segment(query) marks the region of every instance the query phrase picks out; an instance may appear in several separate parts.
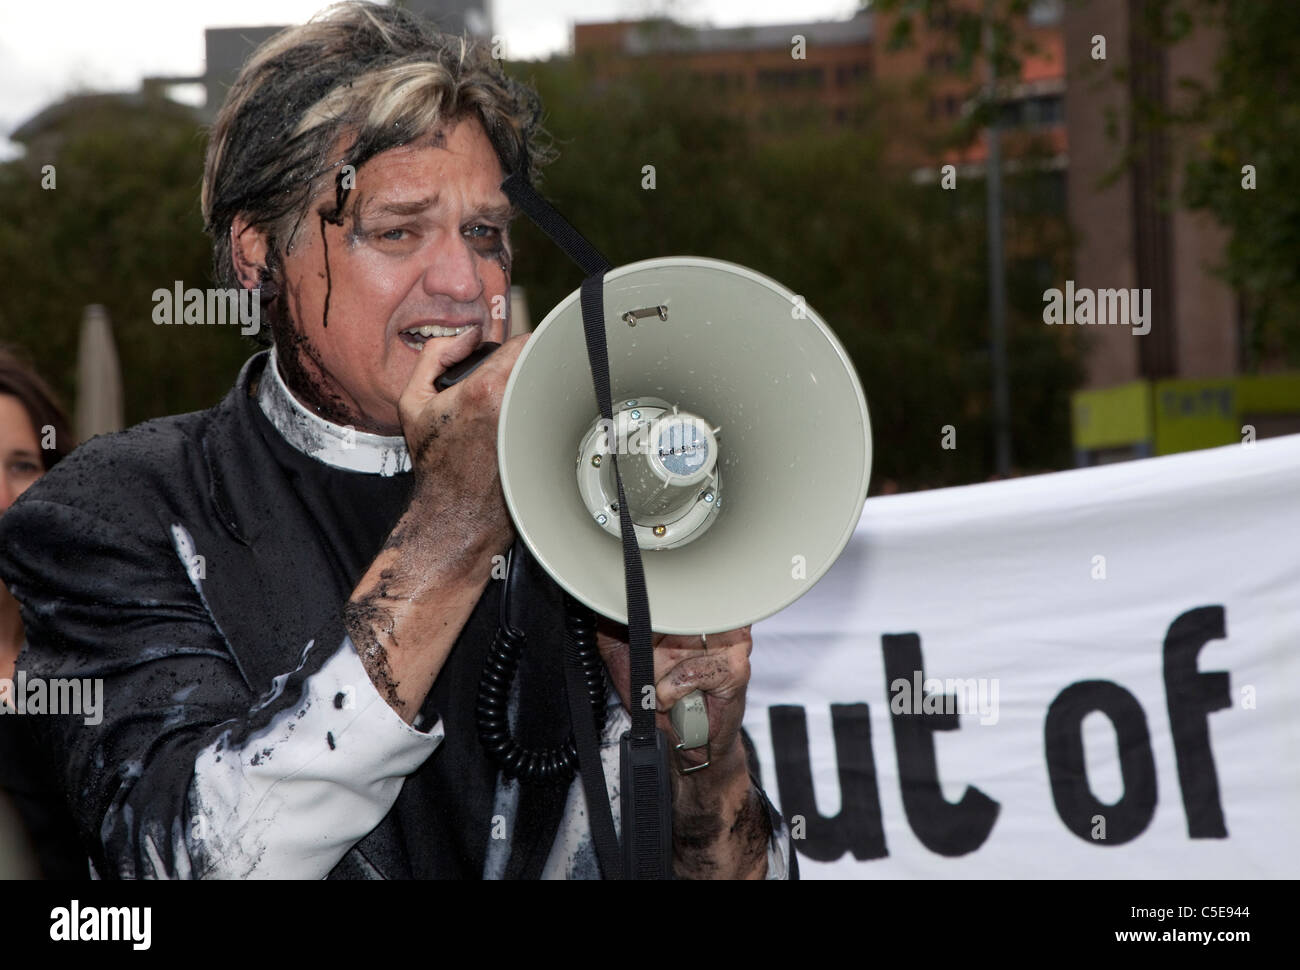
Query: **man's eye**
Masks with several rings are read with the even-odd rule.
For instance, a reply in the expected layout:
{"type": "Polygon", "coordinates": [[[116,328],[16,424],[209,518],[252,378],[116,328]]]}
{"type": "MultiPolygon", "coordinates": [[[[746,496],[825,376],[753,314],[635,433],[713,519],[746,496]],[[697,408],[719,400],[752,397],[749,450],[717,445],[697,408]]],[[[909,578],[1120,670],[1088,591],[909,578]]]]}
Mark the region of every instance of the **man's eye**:
{"type": "Polygon", "coordinates": [[[408,232],[404,229],[396,228],[385,231],[381,234],[380,238],[390,241],[401,241],[408,232]]]}
{"type": "Polygon", "coordinates": [[[477,238],[494,238],[500,234],[500,230],[496,227],[487,225],[474,225],[467,231],[477,238]],[[482,229],[482,233],[478,232],[482,229]]]}

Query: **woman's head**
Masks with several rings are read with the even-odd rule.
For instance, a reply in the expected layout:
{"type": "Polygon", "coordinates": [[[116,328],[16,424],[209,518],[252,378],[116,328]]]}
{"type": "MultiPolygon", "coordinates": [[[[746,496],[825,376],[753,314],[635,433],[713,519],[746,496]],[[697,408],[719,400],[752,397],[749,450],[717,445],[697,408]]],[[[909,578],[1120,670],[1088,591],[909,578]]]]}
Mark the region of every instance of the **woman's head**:
{"type": "Polygon", "coordinates": [[[71,431],[65,414],[47,385],[34,371],[6,349],[0,346],[0,513],[7,509],[27,487],[57,463],[73,446],[71,431]]]}

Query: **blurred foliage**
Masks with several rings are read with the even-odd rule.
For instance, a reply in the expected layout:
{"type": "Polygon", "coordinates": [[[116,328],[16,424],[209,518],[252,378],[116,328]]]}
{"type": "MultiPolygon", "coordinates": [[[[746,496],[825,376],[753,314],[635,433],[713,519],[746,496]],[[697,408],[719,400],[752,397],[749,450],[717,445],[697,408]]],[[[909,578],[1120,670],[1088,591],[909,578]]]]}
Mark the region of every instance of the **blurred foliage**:
{"type": "MultiPolygon", "coordinates": [[[[1230,234],[1224,263],[1214,269],[1241,297],[1246,318],[1244,360],[1249,372],[1266,360],[1283,360],[1290,366],[1300,366],[1300,195],[1293,190],[1300,180],[1300,4],[1295,0],[1146,0],[1128,5],[1134,31],[1142,31],[1148,40],[1169,49],[1197,30],[1212,30],[1223,39],[1206,81],[1186,76],[1170,77],[1176,103],[1140,97],[1127,101],[1125,116],[1110,118],[1107,135],[1117,141],[1128,133],[1111,176],[1134,163],[1144,136],[1155,133],[1176,143],[1180,170],[1160,173],[1167,202],[1210,213],[1230,234]],[[1255,189],[1244,188],[1245,165],[1254,166],[1255,189]],[[1181,182],[1181,197],[1175,200],[1172,186],[1181,182]]],[[[871,9],[895,18],[888,43],[895,48],[913,42],[917,17],[948,30],[958,41],[961,68],[969,69],[981,46],[985,4],[976,0],[868,0],[871,9]]],[[[997,42],[999,76],[1013,76],[1025,52],[1012,25],[1029,11],[1033,0],[987,0],[988,20],[997,42]]],[[[1077,84],[1105,66],[1115,81],[1127,86],[1131,66],[1126,52],[1115,51],[1106,62],[1087,63],[1071,80],[1077,84]]],[[[1067,5],[1083,6],[1090,0],[1066,0],[1067,5]]]]}
{"type": "Polygon", "coordinates": [[[1206,27],[1221,32],[1223,40],[1209,85],[1190,78],[1174,78],[1188,102],[1171,110],[1148,104],[1140,105],[1139,123],[1161,125],[1179,139],[1186,157],[1182,201],[1192,209],[1209,211],[1231,234],[1221,275],[1242,294],[1247,320],[1246,364],[1251,370],[1265,357],[1284,356],[1290,366],[1300,366],[1300,195],[1294,189],[1300,182],[1300,4],[1295,0],[1149,0],[1145,28],[1166,43],[1176,43],[1193,30],[1206,27]],[[1255,189],[1245,189],[1244,165],[1254,167],[1255,189]]]}
{"type": "Polygon", "coordinates": [[[925,28],[943,31],[955,40],[957,57],[955,68],[963,73],[973,73],[977,57],[981,56],[986,45],[991,46],[998,78],[1017,76],[1021,58],[1035,50],[1032,38],[1017,27],[1034,4],[1034,0],[866,0],[862,5],[889,18],[890,30],[885,42],[888,50],[900,50],[916,43],[918,17],[925,28]]]}
{"type": "Polygon", "coordinates": [[[108,309],[123,370],[128,425],[159,415],[211,406],[226,392],[254,344],[234,327],[155,326],[152,292],[180,280],[188,287],[210,286],[211,248],[202,230],[199,200],[204,144],[191,113],[165,101],[133,103],[96,96],[83,110],[71,110],[41,141],[38,153],[0,166],[0,322],[0,341],[17,343],[73,409],[80,323],[85,305],[98,302],[108,309]],[[41,166],[54,164],[55,188],[43,190],[41,166]]]}
{"type": "MultiPolygon", "coordinates": [[[[873,492],[889,479],[905,489],[983,481],[992,471],[984,199],[980,181],[964,179],[955,191],[915,182],[883,163],[885,144],[897,134],[897,93],[863,86],[864,126],[851,132],[788,120],[776,131],[758,132],[724,111],[712,97],[675,72],[636,74],[620,81],[596,82],[571,60],[507,64],[508,70],[539,88],[560,153],[538,188],[616,265],[661,255],[705,255],[753,267],[798,293],[836,332],[858,367],[871,409],[875,449],[873,492]],[[957,449],[939,448],[945,424],[957,428],[957,449]],[[655,165],[656,188],[642,189],[644,165],[655,165]]],[[[122,124],[80,119],[52,159],[31,158],[0,167],[0,266],[8,283],[0,294],[0,340],[17,340],[71,401],[78,322],[84,303],[103,302],[112,314],[124,370],[129,421],[212,405],[230,387],[241,361],[257,348],[234,327],[156,327],[151,320],[151,291],[179,279],[196,286],[209,286],[209,247],[197,212],[203,143],[193,123],[155,108],[145,138],[122,124]],[[57,163],[58,190],[40,190],[39,165],[57,163]]],[[[1081,378],[1070,330],[1041,326],[1043,280],[1062,277],[1068,255],[1058,187],[1032,173],[1007,179],[1009,340],[1015,456],[1022,469],[1041,470],[1070,466],[1068,395],[1081,378]]],[[[534,324],[581,283],[581,271],[525,218],[515,222],[515,282],[526,287],[534,324]]]]}

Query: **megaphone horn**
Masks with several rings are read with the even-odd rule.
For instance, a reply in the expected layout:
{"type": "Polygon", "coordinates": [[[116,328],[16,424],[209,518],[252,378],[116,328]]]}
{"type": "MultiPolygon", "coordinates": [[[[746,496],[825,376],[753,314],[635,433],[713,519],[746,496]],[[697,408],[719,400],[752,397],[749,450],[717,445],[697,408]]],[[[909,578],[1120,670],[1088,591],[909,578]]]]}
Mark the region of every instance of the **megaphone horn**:
{"type": "Polygon", "coordinates": [[[498,454],[503,492],[518,534],[540,566],[572,597],[604,616],[627,623],[617,496],[611,467],[617,462],[643,560],[653,626],[657,632],[695,636],[745,627],[792,604],[828,571],[852,535],[866,496],[871,460],[870,422],[864,393],[842,344],[804,300],[776,282],[744,266],[701,257],[667,257],[641,261],[611,270],[604,276],[604,306],[614,413],[612,421],[601,421],[588,367],[578,289],[547,314],[521,352],[504,392],[498,431],[498,454]]]}

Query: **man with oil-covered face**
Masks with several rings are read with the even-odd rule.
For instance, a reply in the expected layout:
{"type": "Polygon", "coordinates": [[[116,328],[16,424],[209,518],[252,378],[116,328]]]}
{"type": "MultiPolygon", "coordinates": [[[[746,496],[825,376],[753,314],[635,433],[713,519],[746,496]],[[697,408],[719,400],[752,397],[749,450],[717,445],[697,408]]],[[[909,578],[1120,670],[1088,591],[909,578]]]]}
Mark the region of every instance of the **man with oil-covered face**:
{"type": "MultiPolygon", "coordinates": [[[[499,188],[502,168],[476,114],[448,120],[430,136],[370,158],[349,181],[355,185],[336,224],[325,219],[303,228],[284,262],[283,273],[290,294],[292,364],[288,352],[281,357],[285,372],[323,418],[387,436],[401,433],[398,399],[410,382],[426,343],[442,358],[459,354],[485,340],[504,340],[510,287],[509,204],[499,188]],[[464,336],[449,350],[449,337],[464,336]]],[[[243,280],[256,287],[258,271],[265,265],[266,238],[238,217],[232,227],[235,259],[243,280]]],[[[334,206],[333,191],[320,207],[334,206]]]]}
{"type": "MultiPolygon", "coordinates": [[[[534,178],[546,160],[535,94],[507,78],[476,45],[432,33],[400,10],[348,3],[263,45],[240,74],[212,130],[202,196],[220,284],[256,290],[275,344],[246,363],[233,392],[212,411],[160,420],[81,448],[4,519],[0,571],[23,604],[29,627],[28,667],[48,676],[104,676],[103,730],[50,723],[41,740],[58,762],[96,873],[112,877],[599,877],[581,784],[570,776],[525,784],[500,771],[476,736],[476,692],[501,602],[492,567],[515,538],[497,477],[496,426],[504,385],[526,337],[509,338],[512,207],[500,187],[508,171],[534,178]],[[467,378],[439,393],[433,381],[487,340],[504,344],[467,378]]],[[[741,734],[751,641],[748,628],[698,642],[667,636],[656,643],[656,697],[661,716],[692,689],[705,692],[711,729],[709,766],[674,778],[674,870],[681,876],[784,878],[792,865],[786,828],[749,777],[741,734]]],[[[560,666],[561,594],[541,575],[528,592],[529,654],[521,661],[513,719],[516,734],[534,747],[563,744],[571,729],[560,666]]],[[[625,630],[604,624],[597,645],[619,695],[610,697],[601,744],[615,751],[628,704],[625,630]]],[[[677,756],[679,770],[703,760],[690,751],[677,756]]]]}

